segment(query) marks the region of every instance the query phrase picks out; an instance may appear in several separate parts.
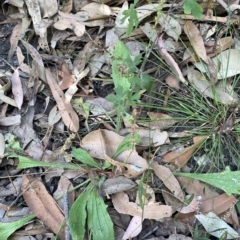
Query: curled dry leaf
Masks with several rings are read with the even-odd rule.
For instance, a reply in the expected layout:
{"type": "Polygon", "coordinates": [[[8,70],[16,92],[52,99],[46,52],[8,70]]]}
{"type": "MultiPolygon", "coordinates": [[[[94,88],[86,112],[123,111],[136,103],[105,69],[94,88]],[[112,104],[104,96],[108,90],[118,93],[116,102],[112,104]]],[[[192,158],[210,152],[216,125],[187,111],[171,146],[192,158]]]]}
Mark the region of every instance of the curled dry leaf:
{"type": "MultiPolygon", "coordinates": [[[[127,133],[131,133],[138,134],[141,138],[140,142],[136,144],[139,146],[144,147],[152,146],[156,147],[162,145],[167,142],[169,142],[168,135],[169,134],[165,131],[163,131],[163,132],[158,129],[151,130],[143,128],[136,126],[133,131],[133,129],[129,127],[121,130],[120,133],[122,135],[126,135],[127,133]]],[[[148,125],[146,124],[142,124],[146,126],[148,125]]],[[[125,126],[127,123],[126,121],[126,123],[125,126]]]]}
{"type": "Polygon", "coordinates": [[[139,175],[147,169],[148,165],[146,160],[137,154],[136,150],[127,150],[118,155],[114,160],[110,158],[113,156],[124,137],[122,137],[116,133],[111,131],[98,129],[100,130],[93,131],[87,135],[83,138],[80,145],[83,149],[87,150],[92,157],[100,159],[104,159],[116,166],[119,166],[123,168],[124,175],[128,177],[135,177],[139,175]]]}
{"type": "Polygon", "coordinates": [[[23,92],[21,80],[19,75],[19,71],[18,68],[16,68],[13,73],[12,76],[12,92],[14,96],[15,101],[17,105],[20,111],[23,101],[23,92]]]}
{"type": "Polygon", "coordinates": [[[149,123],[146,123],[142,124],[141,122],[141,125],[143,125],[152,129],[163,129],[168,128],[172,126],[178,122],[178,121],[174,119],[174,118],[167,114],[153,112],[149,112],[147,113],[151,120],[149,123]]]}
{"type": "Polygon", "coordinates": [[[145,219],[159,219],[167,217],[171,217],[172,213],[172,209],[170,206],[162,205],[158,204],[160,203],[150,203],[147,205],[145,205],[143,209],[137,204],[133,202],[130,202],[129,199],[128,195],[122,192],[123,193],[117,193],[112,195],[111,197],[114,207],[119,213],[126,214],[133,216],[137,216],[141,217],[145,219]]]}
{"type": "Polygon", "coordinates": [[[173,195],[181,201],[183,202],[185,201],[185,197],[180,185],[176,178],[172,173],[170,169],[164,166],[160,165],[155,161],[152,161],[151,166],[152,167],[154,172],[157,176],[158,178],[162,180],[163,184],[173,193],[173,195]]]}
{"type": "Polygon", "coordinates": [[[122,238],[122,240],[132,239],[134,237],[138,236],[141,231],[142,231],[142,221],[143,221],[142,217],[138,216],[134,216],[131,220],[127,229],[124,234],[122,238]]]}
{"type": "Polygon", "coordinates": [[[186,21],[186,23],[184,26],[184,30],[189,39],[194,50],[199,57],[206,63],[208,63],[208,58],[206,52],[206,51],[203,40],[201,36],[201,34],[197,27],[196,27],[192,21],[186,21]]]}
{"type": "Polygon", "coordinates": [[[22,33],[22,23],[18,23],[13,29],[12,34],[10,38],[10,42],[11,46],[8,54],[8,61],[11,62],[13,56],[17,46],[22,33]]]}
{"type": "Polygon", "coordinates": [[[175,41],[178,41],[178,39],[181,34],[182,30],[181,26],[177,20],[169,15],[162,13],[161,14],[159,20],[159,22],[163,29],[168,35],[168,36],[172,37],[175,41]]]}
{"type": "Polygon", "coordinates": [[[192,200],[188,205],[183,207],[180,211],[180,213],[186,214],[189,213],[194,212],[198,209],[199,203],[199,197],[202,197],[200,196],[194,196],[192,200]]]}
{"type": "MultiPolygon", "coordinates": [[[[224,51],[223,51],[219,54],[216,56],[212,58],[212,60],[215,66],[219,66],[217,70],[218,70],[217,78],[220,79],[224,79],[229,77],[234,76],[240,73],[240,67],[239,69],[240,61],[240,50],[238,49],[229,49],[224,51]]],[[[197,62],[193,64],[203,73],[205,73],[207,70],[206,65],[203,63],[199,63],[197,62]]]]}
{"type": "Polygon", "coordinates": [[[50,71],[50,69],[46,69],[46,78],[49,85],[54,98],[57,104],[58,108],[60,112],[64,123],[71,131],[76,132],[79,130],[79,120],[78,116],[74,110],[73,109],[70,103],[66,98],[63,92],[59,86],[56,81],[53,77],[50,71]]]}
{"type": "MultiPolygon", "coordinates": [[[[28,206],[35,215],[47,226],[56,234],[57,234],[60,227],[64,220],[64,216],[63,215],[57,206],[53,198],[50,196],[45,187],[41,181],[36,179],[31,176],[28,176],[24,175],[22,179],[22,188],[23,196],[28,206]]],[[[59,235],[61,239],[65,239],[64,236],[64,232],[62,231],[59,235]]]]}
{"type": "Polygon", "coordinates": [[[45,70],[41,55],[39,53],[32,45],[27,42],[23,40],[21,40],[22,43],[27,50],[28,52],[36,63],[37,63],[37,67],[39,75],[42,80],[46,82],[45,70]]]}
{"type": "Polygon", "coordinates": [[[187,84],[187,82],[183,76],[183,75],[178,65],[173,58],[167,51],[162,38],[163,37],[163,33],[158,39],[158,45],[160,54],[162,57],[166,62],[173,72],[178,79],[185,84],[187,84]]]}
{"type": "Polygon", "coordinates": [[[120,177],[108,179],[101,185],[100,189],[100,193],[103,197],[104,196],[115,193],[119,192],[126,191],[136,186],[136,185],[132,180],[127,178],[123,176],[118,176],[120,177]]]}
{"type": "Polygon", "coordinates": [[[205,136],[201,136],[203,137],[198,138],[194,144],[193,145],[186,148],[181,152],[170,152],[165,155],[164,156],[162,160],[164,162],[170,163],[174,166],[178,167],[181,166],[181,167],[185,166],[192,155],[195,151],[195,150],[199,148],[203,142],[207,137],[205,136]]]}
{"type": "MultiPolygon", "coordinates": [[[[206,96],[216,100],[221,103],[225,105],[233,105],[238,103],[239,101],[239,99],[237,95],[234,91],[231,91],[231,93],[228,93],[225,91],[223,89],[220,85],[217,85],[215,86],[216,90],[217,91],[213,92],[211,87],[210,84],[212,84],[208,81],[206,79],[199,71],[192,69],[194,68],[189,68],[188,73],[188,78],[191,83],[201,92],[206,96]]],[[[229,67],[231,66],[230,64],[229,67]]]]}

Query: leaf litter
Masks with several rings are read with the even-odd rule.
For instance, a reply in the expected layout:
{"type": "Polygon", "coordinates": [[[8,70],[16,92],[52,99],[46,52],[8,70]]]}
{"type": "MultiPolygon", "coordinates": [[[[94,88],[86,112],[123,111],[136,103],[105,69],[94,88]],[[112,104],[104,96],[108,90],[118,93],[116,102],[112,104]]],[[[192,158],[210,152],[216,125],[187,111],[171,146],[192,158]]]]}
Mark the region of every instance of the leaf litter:
{"type": "MultiPolygon", "coordinates": [[[[221,105],[221,111],[227,113],[216,126],[217,134],[228,135],[237,132],[239,95],[237,79],[239,72],[239,53],[238,36],[228,30],[226,26],[218,29],[217,23],[239,28],[236,12],[240,5],[216,1],[216,12],[210,0],[206,5],[193,0],[147,4],[141,1],[98,2],[56,1],[25,1],[5,1],[6,18],[16,23],[8,31],[10,45],[4,49],[5,55],[0,53],[0,101],[0,138],[1,196],[5,199],[0,204],[2,217],[0,238],[17,237],[21,232],[27,237],[28,228],[36,228],[31,235],[31,239],[37,239],[36,235],[55,234],[61,239],[94,239],[128,239],[138,237],[142,239],[150,235],[149,239],[160,237],[167,239],[198,239],[196,223],[205,229],[205,234],[233,239],[238,237],[239,222],[235,206],[239,192],[239,170],[222,167],[220,172],[195,172],[193,157],[200,160],[204,155],[199,153],[210,139],[214,139],[215,135],[203,133],[196,124],[191,132],[184,128],[188,119],[182,117],[181,112],[190,112],[190,118],[197,116],[198,109],[190,104],[185,110],[175,111],[194,91],[198,91],[205,100],[210,111],[216,103],[221,105]],[[113,221],[112,211],[122,216],[127,215],[131,220],[124,226],[113,221]],[[173,219],[176,232],[168,226],[169,234],[165,235],[160,227],[173,219]],[[17,206],[16,211],[22,219],[16,219],[9,222],[11,211],[17,206]],[[177,221],[189,224],[189,228],[181,232],[177,226],[177,221]],[[172,99],[182,93],[185,99],[177,98],[174,108],[170,106],[172,99]],[[38,219],[44,224],[44,228],[38,228],[38,219]],[[162,92],[163,101],[156,94],[152,92],[162,92]],[[157,228],[148,228],[151,220],[157,228]],[[19,201],[28,207],[24,215],[24,210],[19,201]],[[153,99],[146,102],[145,95],[153,99]],[[184,144],[179,144],[183,139],[188,139],[184,144]],[[34,215],[26,216],[31,211],[34,215]],[[13,135],[9,138],[10,131],[13,135]]],[[[213,159],[208,158],[211,165],[213,159]]]]}

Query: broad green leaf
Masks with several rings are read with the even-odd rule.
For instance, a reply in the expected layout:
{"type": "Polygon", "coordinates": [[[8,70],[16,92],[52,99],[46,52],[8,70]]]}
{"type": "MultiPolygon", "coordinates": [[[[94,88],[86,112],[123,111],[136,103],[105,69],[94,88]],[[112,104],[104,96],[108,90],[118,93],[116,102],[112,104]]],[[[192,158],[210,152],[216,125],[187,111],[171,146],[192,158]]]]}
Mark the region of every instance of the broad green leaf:
{"type": "Polygon", "coordinates": [[[11,154],[10,157],[15,157],[19,158],[19,163],[17,167],[17,169],[22,169],[34,167],[56,167],[70,169],[81,169],[81,167],[76,164],[64,163],[48,163],[34,160],[30,158],[22,156],[15,154],[11,154]]]}
{"type": "Polygon", "coordinates": [[[191,14],[191,12],[193,16],[198,19],[202,18],[202,16],[203,8],[194,0],[185,0],[184,3],[184,13],[187,14],[191,14]]]}
{"type": "Polygon", "coordinates": [[[133,148],[134,146],[134,144],[139,143],[141,139],[139,134],[130,134],[126,136],[119,145],[116,151],[112,157],[112,158],[116,158],[119,154],[125,151],[133,148]]]}
{"type": "Polygon", "coordinates": [[[114,235],[113,224],[106,209],[107,207],[104,202],[102,198],[98,196],[96,188],[92,193],[92,194],[87,204],[88,220],[88,228],[90,232],[90,234],[89,239],[98,240],[113,240],[115,239],[114,235]]]}
{"type": "Polygon", "coordinates": [[[240,171],[233,171],[235,172],[230,171],[229,167],[226,167],[225,171],[224,172],[216,173],[196,174],[198,173],[174,173],[175,175],[180,176],[186,177],[199,180],[209,184],[223,190],[227,195],[236,194],[240,194],[240,171]]]}
{"type": "Polygon", "coordinates": [[[72,154],[75,159],[85,164],[88,164],[89,165],[100,169],[101,167],[98,163],[94,161],[94,160],[86,150],[73,147],[72,148],[72,154]]]}
{"type": "Polygon", "coordinates": [[[73,204],[69,212],[69,225],[70,231],[72,238],[72,240],[83,240],[84,238],[85,233],[86,229],[86,223],[87,213],[86,209],[87,203],[92,197],[91,193],[94,187],[94,185],[93,184],[89,184],[89,185],[86,189],[76,200],[73,204]]]}
{"type": "Polygon", "coordinates": [[[16,230],[20,228],[28,222],[34,218],[35,218],[35,215],[33,214],[30,215],[24,218],[17,221],[6,223],[0,223],[0,239],[3,240],[7,240],[9,236],[15,232],[16,230]]]}

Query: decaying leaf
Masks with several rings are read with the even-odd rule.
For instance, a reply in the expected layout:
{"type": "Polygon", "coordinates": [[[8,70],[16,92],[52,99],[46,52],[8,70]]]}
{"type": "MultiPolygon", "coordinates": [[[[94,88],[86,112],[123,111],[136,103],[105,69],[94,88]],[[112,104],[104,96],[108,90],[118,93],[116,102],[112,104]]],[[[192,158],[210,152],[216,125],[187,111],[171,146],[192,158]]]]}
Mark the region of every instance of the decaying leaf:
{"type": "Polygon", "coordinates": [[[227,234],[226,239],[238,239],[240,236],[236,231],[225,222],[221,219],[215,214],[213,212],[209,212],[207,215],[203,215],[203,214],[196,215],[196,217],[202,224],[208,233],[220,239],[222,235],[226,232],[227,234]]]}
{"type": "Polygon", "coordinates": [[[173,72],[178,79],[185,84],[187,84],[187,82],[184,77],[179,67],[176,62],[173,58],[167,51],[162,38],[163,36],[162,34],[158,39],[158,45],[160,54],[162,57],[166,62],[173,72]]]}
{"type": "Polygon", "coordinates": [[[14,73],[12,75],[12,90],[14,97],[16,103],[18,108],[21,109],[21,108],[23,101],[23,92],[21,80],[19,75],[19,71],[17,67],[14,71],[14,73]]]}
{"type": "Polygon", "coordinates": [[[152,161],[151,166],[152,167],[154,172],[158,177],[158,178],[162,180],[164,185],[173,193],[173,195],[181,201],[183,202],[185,201],[185,197],[180,185],[177,180],[173,175],[170,169],[164,166],[160,165],[155,161],[152,161]]]}
{"type": "Polygon", "coordinates": [[[56,100],[57,105],[62,117],[64,123],[71,131],[76,132],[78,131],[79,127],[79,121],[78,116],[74,110],[73,109],[70,103],[66,98],[63,92],[59,86],[56,81],[53,77],[49,69],[46,69],[46,78],[47,80],[55,100],[56,100]]]}
{"type": "Polygon", "coordinates": [[[212,84],[208,81],[207,81],[205,77],[198,71],[191,68],[188,71],[188,78],[191,83],[201,92],[206,96],[210,97],[210,98],[214,99],[219,102],[226,105],[233,105],[238,103],[239,101],[239,99],[237,95],[234,91],[231,91],[231,93],[227,93],[227,91],[224,91],[220,84],[215,86],[214,85],[215,91],[213,92],[210,85],[212,84]]]}
{"type": "Polygon", "coordinates": [[[137,216],[141,217],[145,219],[158,219],[166,217],[170,217],[172,214],[171,206],[161,205],[158,203],[150,203],[147,205],[145,205],[143,209],[137,204],[129,201],[128,195],[122,192],[123,193],[117,193],[112,195],[111,197],[114,207],[119,213],[126,214],[133,216],[137,216]]]}
{"type": "Polygon", "coordinates": [[[182,30],[181,26],[177,20],[169,15],[165,14],[166,13],[161,13],[159,20],[159,22],[165,32],[176,41],[178,41],[178,39],[181,34],[182,30]]]}
{"type": "Polygon", "coordinates": [[[174,165],[177,167],[181,166],[182,167],[186,165],[188,160],[189,160],[192,155],[196,150],[197,149],[202,145],[203,141],[208,137],[205,136],[203,136],[195,140],[193,145],[186,148],[181,152],[170,152],[165,155],[164,156],[162,160],[163,162],[167,162],[172,164],[174,167],[174,165]]]}
{"type": "Polygon", "coordinates": [[[207,56],[206,51],[203,40],[201,36],[200,32],[197,27],[196,27],[192,21],[186,21],[186,23],[184,26],[184,30],[190,41],[192,46],[193,46],[194,50],[199,57],[206,63],[208,63],[208,59],[207,56]]]}
{"type": "Polygon", "coordinates": [[[18,23],[14,28],[12,32],[12,34],[10,38],[10,42],[11,46],[8,54],[8,60],[10,63],[14,54],[19,40],[22,33],[22,24],[20,23],[18,23]]]}
{"type": "MultiPolygon", "coordinates": [[[[240,73],[239,64],[240,66],[240,50],[238,49],[229,49],[224,51],[223,51],[216,56],[212,58],[212,60],[217,69],[218,74],[217,75],[217,79],[225,79],[229,77],[234,76],[240,73]]],[[[207,72],[207,68],[205,64],[196,62],[196,63],[193,64],[203,73],[207,72]]]]}
{"type": "MultiPolygon", "coordinates": [[[[4,154],[5,148],[5,141],[3,136],[1,132],[0,134],[0,158],[2,158],[4,154]]],[[[1,159],[0,162],[1,164],[1,159]]]]}
{"type": "MultiPolygon", "coordinates": [[[[22,181],[22,188],[23,196],[28,206],[35,215],[47,226],[48,226],[56,235],[60,229],[61,224],[63,224],[64,218],[63,214],[61,212],[57,206],[56,203],[47,191],[44,185],[41,181],[36,179],[31,176],[24,175],[22,181]]],[[[61,239],[65,239],[63,230],[59,235],[61,239]]]]}
{"type": "Polygon", "coordinates": [[[107,195],[124,191],[126,191],[136,186],[136,185],[132,180],[122,176],[118,176],[120,177],[112,178],[108,179],[101,185],[100,190],[101,195],[103,196],[107,195]]]}
{"type": "Polygon", "coordinates": [[[134,216],[131,220],[131,221],[129,225],[122,238],[122,240],[125,240],[130,239],[139,235],[139,234],[142,230],[142,217],[138,216],[134,216]]]}
{"type": "Polygon", "coordinates": [[[122,171],[123,171],[125,176],[130,177],[135,177],[139,175],[146,170],[148,166],[147,161],[143,158],[139,156],[136,150],[127,150],[118,155],[114,160],[110,158],[113,156],[117,149],[120,143],[123,141],[124,137],[122,137],[116,133],[111,131],[98,129],[100,130],[93,131],[87,135],[83,138],[80,145],[83,149],[87,150],[92,157],[100,159],[104,159],[108,161],[113,165],[122,167],[122,171]]]}

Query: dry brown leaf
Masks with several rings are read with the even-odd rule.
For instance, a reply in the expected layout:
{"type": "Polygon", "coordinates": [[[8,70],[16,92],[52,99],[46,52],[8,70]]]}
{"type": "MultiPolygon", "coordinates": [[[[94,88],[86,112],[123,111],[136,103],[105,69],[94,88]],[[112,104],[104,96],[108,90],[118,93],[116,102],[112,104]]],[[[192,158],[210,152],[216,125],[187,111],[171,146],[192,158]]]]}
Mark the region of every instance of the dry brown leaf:
{"type": "Polygon", "coordinates": [[[171,55],[167,52],[165,45],[162,38],[163,37],[163,33],[158,39],[158,42],[159,52],[162,57],[166,62],[173,72],[178,79],[185,84],[187,84],[187,82],[184,77],[178,65],[171,55]]]}
{"type": "Polygon", "coordinates": [[[2,126],[6,126],[19,125],[21,122],[21,115],[14,115],[16,116],[12,116],[1,118],[0,121],[0,125],[2,126]]]}
{"type": "Polygon", "coordinates": [[[193,145],[188,147],[184,149],[184,151],[180,153],[174,152],[170,152],[165,155],[164,156],[162,160],[163,162],[172,163],[170,164],[177,167],[181,166],[181,167],[185,166],[190,158],[197,148],[199,148],[203,142],[207,137],[205,136],[201,136],[193,145]]]}
{"type": "Polygon", "coordinates": [[[24,62],[25,57],[24,56],[22,53],[22,52],[21,48],[17,46],[16,51],[16,53],[19,65],[19,69],[20,69],[24,72],[29,74],[31,73],[31,69],[30,66],[29,66],[26,64],[24,62]]]}
{"type": "Polygon", "coordinates": [[[188,76],[189,82],[191,82],[200,92],[206,96],[216,100],[221,103],[225,105],[233,105],[238,103],[239,101],[239,99],[237,95],[233,90],[229,93],[223,90],[223,86],[217,84],[216,87],[215,85],[216,90],[213,94],[213,92],[210,85],[211,83],[208,81],[206,79],[203,74],[198,71],[193,69],[194,68],[189,68],[188,71],[188,76]]]}
{"type": "MultiPolygon", "coordinates": [[[[184,177],[177,177],[178,181],[188,194],[193,194],[196,196],[201,196],[202,198],[202,204],[200,204],[201,209],[200,207],[201,212],[207,213],[211,211],[215,212],[217,215],[222,214],[230,208],[231,208],[232,203],[233,205],[236,199],[232,196],[228,196],[225,194],[219,195],[221,194],[217,193],[213,187],[199,181],[200,180],[186,178],[184,177]],[[220,209],[223,208],[222,210],[220,209]]],[[[236,216],[236,211],[237,210],[233,209],[230,215],[230,218],[226,218],[226,221],[231,224],[235,224],[239,225],[239,222],[237,217],[236,216]]],[[[184,214],[180,217],[184,218],[184,214]]]]}
{"type": "Polygon", "coordinates": [[[78,116],[74,110],[73,109],[69,101],[67,101],[65,96],[63,92],[59,86],[56,81],[53,77],[50,71],[50,69],[46,69],[46,78],[54,98],[57,104],[58,108],[60,112],[64,123],[71,131],[76,132],[79,130],[79,120],[78,116]]]}
{"type": "Polygon", "coordinates": [[[160,165],[155,161],[152,161],[151,166],[152,167],[154,172],[159,179],[162,180],[163,184],[173,193],[173,195],[181,201],[183,202],[185,201],[185,197],[180,185],[176,178],[172,173],[170,169],[164,166],[160,165]]]}
{"type": "Polygon", "coordinates": [[[55,0],[46,0],[42,1],[39,1],[38,0],[41,11],[41,13],[43,18],[49,18],[56,14],[58,10],[58,2],[55,0]]]}
{"type": "Polygon", "coordinates": [[[139,156],[136,150],[127,150],[118,155],[114,160],[111,158],[124,138],[114,132],[106,130],[100,130],[93,131],[87,135],[83,138],[80,144],[82,148],[89,152],[92,157],[100,159],[104,159],[108,161],[115,166],[119,166],[123,168],[124,175],[128,177],[135,177],[139,175],[145,171],[148,167],[147,161],[143,157],[139,156]]]}
{"type": "Polygon", "coordinates": [[[81,10],[87,12],[91,20],[97,17],[110,16],[112,14],[112,10],[111,9],[108,5],[101,3],[92,2],[84,6],[81,10]]]}
{"type": "Polygon", "coordinates": [[[22,25],[23,24],[19,23],[13,28],[12,33],[10,38],[10,42],[11,46],[8,54],[8,61],[11,62],[13,56],[17,46],[22,33],[22,25]]]}
{"type": "Polygon", "coordinates": [[[171,217],[172,213],[172,210],[170,206],[162,205],[159,204],[161,203],[150,203],[147,205],[145,205],[143,209],[140,206],[133,202],[130,202],[129,199],[128,195],[122,192],[123,193],[117,193],[112,195],[111,197],[114,207],[119,213],[126,214],[133,216],[139,216],[143,218],[144,219],[159,219],[167,217],[171,217]]]}
{"type": "Polygon", "coordinates": [[[13,73],[12,76],[12,92],[14,96],[14,99],[16,103],[19,110],[20,110],[23,102],[23,92],[21,80],[19,75],[19,71],[18,68],[16,68],[13,73]]]}
{"type": "Polygon", "coordinates": [[[58,71],[57,73],[62,79],[61,84],[60,82],[60,87],[63,91],[64,90],[68,88],[73,84],[75,80],[74,75],[72,75],[69,71],[68,66],[64,61],[61,66],[61,71],[58,71]]]}
{"type": "MultiPolygon", "coordinates": [[[[31,176],[24,175],[22,179],[22,188],[23,196],[28,206],[35,215],[47,226],[56,234],[57,234],[59,229],[65,218],[57,206],[55,202],[51,196],[50,196],[45,187],[41,181],[36,179],[31,176]]],[[[65,239],[63,230],[59,235],[61,239],[65,239]]]]}
{"type": "Polygon", "coordinates": [[[191,46],[193,46],[194,50],[199,57],[206,63],[208,63],[208,60],[205,47],[204,44],[204,42],[201,36],[200,32],[197,27],[196,27],[192,21],[186,21],[186,23],[184,26],[184,30],[189,39],[191,43],[191,46]]]}
{"type": "Polygon", "coordinates": [[[27,42],[23,40],[21,40],[22,43],[26,49],[33,59],[37,64],[37,67],[39,75],[42,80],[46,82],[45,70],[43,62],[41,56],[37,50],[30,44],[27,42]]]}
{"type": "Polygon", "coordinates": [[[181,89],[180,88],[179,83],[180,82],[179,79],[174,76],[170,74],[170,75],[167,76],[165,80],[168,85],[169,86],[177,90],[181,89]]]}

